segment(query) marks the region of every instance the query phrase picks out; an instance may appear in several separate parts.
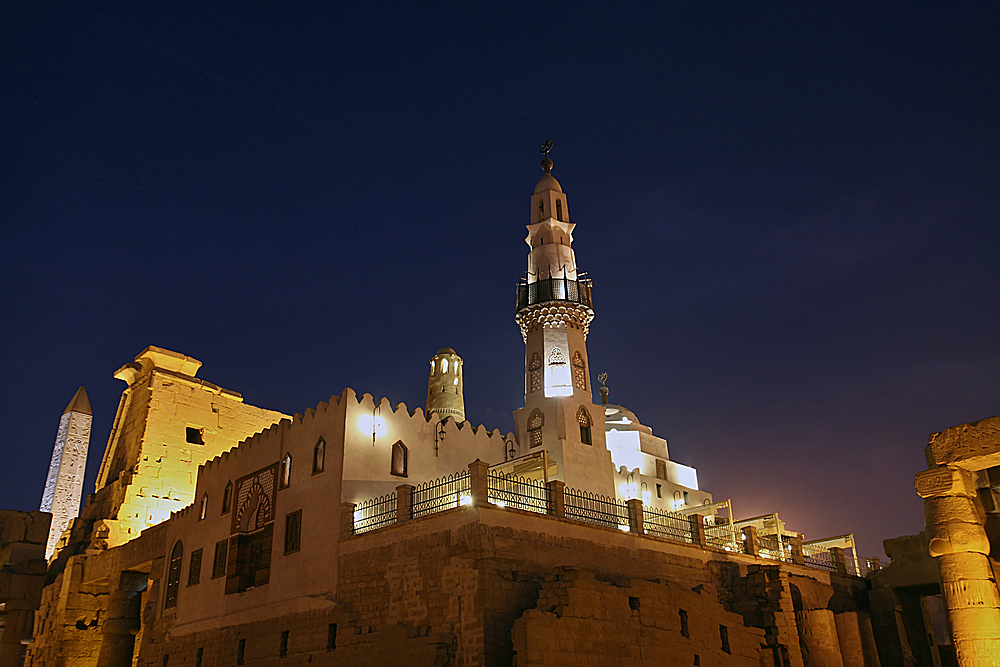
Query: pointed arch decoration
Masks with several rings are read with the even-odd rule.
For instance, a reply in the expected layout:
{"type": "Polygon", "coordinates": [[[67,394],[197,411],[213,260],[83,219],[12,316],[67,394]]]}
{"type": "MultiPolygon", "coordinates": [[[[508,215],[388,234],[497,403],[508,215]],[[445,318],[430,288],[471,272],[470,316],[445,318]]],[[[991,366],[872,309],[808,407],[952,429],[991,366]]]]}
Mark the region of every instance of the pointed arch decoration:
{"type": "Polygon", "coordinates": [[[183,544],[179,539],[175,544],[172,550],[168,567],[168,573],[164,608],[171,608],[177,605],[183,557],[183,544]]]}
{"type": "Polygon", "coordinates": [[[528,438],[531,447],[536,447],[542,445],[542,428],[544,425],[544,415],[540,409],[536,408],[530,414],[527,422],[528,438]]]}
{"type": "Polygon", "coordinates": [[[312,474],[317,474],[323,472],[325,468],[325,440],[321,437],[315,445],[313,455],[313,467],[312,474]]]}
{"type": "Polygon", "coordinates": [[[292,457],[290,453],[286,453],[281,463],[280,482],[279,488],[283,489],[290,486],[291,477],[292,457]]]}
{"type": "Polygon", "coordinates": [[[577,413],[577,419],[580,429],[581,442],[584,444],[591,445],[593,444],[592,437],[592,419],[589,413],[584,406],[581,406],[577,413]]]}
{"type": "Polygon", "coordinates": [[[225,487],[222,502],[222,509],[221,514],[223,515],[227,513],[231,510],[233,491],[233,484],[230,480],[225,487]]]}
{"type": "Polygon", "coordinates": [[[535,352],[530,359],[528,367],[529,369],[529,383],[528,392],[532,393],[540,390],[542,386],[542,364],[541,357],[538,352],[535,352]]]}
{"type": "Polygon", "coordinates": [[[392,447],[390,475],[404,477],[408,476],[408,449],[402,441],[397,441],[392,447]]]}
{"type": "Polygon", "coordinates": [[[572,364],[573,368],[573,377],[574,387],[586,391],[587,389],[587,377],[586,364],[581,353],[577,350],[573,356],[573,360],[572,364]]]}

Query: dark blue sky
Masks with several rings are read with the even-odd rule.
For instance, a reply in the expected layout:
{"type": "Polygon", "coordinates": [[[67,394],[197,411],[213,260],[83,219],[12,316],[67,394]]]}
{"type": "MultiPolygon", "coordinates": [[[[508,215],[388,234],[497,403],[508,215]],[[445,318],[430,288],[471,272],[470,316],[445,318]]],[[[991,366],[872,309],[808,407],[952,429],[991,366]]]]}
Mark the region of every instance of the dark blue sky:
{"type": "Polygon", "coordinates": [[[854,531],[865,554],[880,554],[882,538],[921,530],[922,508],[912,486],[929,432],[1000,413],[1000,165],[1000,4],[983,3],[851,3],[467,4],[438,9],[429,3],[295,9],[284,3],[18,3],[0,8],[0,324],[1,508],[37,508],[60,413],[80,383],[88,388],[95,414],[86,492],[93,484],[123,385],[111,373],[151,343],[203,360],[202,378],[243,393],[247,402],[293,414],[349,387],[413,406],[425,402],[427,360],[440,346],[453,346],[465,359],[469,419],[507,430],[523,397],[523,345],[513,317],[514,284],[525,268],[524,232],[543,139],[554,139],[554,172],[569,196],[579,265],[593,277],[596,315],[588,345],[594,372],[608,371],[612,396],[669,440],[673,459],[698,467],[702,486],[746,516],[774,511],[809,538],[854,531]]]}

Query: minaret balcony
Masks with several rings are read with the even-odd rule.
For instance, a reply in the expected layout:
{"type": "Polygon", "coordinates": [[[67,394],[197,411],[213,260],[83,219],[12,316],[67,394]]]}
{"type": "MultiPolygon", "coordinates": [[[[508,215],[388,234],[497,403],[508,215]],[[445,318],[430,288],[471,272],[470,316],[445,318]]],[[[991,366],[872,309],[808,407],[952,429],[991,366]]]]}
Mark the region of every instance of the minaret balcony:
{"type": "Polygon", "coordinates": [[[529,283],[523,280],[517,287],[517,298],[516,313],[534,304],[556,301],[566,301],[581,304],[591,309],[593,308],[591,286],[591,281],[587,279],[579,280],[574,280],[566,278],[550,278],[529,283]]]}

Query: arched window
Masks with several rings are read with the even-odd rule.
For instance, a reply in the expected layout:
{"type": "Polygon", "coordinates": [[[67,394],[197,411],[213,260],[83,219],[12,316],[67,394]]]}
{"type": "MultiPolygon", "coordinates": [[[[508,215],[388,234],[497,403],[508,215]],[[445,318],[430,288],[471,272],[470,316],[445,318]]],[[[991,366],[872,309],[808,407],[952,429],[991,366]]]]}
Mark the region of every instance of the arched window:
{"type": "Polygon", "coordinates": [[[573,375],[574,387],[586,391],[587,389],[587,376],[585,363],[581,353],[578,351],[573,354],[573,375]]]}
{"type": "Polygon", "coordinates": [[[183,556],[183,545],[181,541],[177,541],[174,546],[169,561],[165,603],[163,608],[171,608],[177,605],[178,596],[183,556]]]}
{"type": "Polygon", "coordinates": [[[577,412],[577,420],[580,427],[580,434],[582,444],[592,445],[592,421],[588,411],[582,405],[577,412]]]}
{"type": "Polygon", "coordinates": [[[401,441],[397,441],[392,447],[391,469],[390,473],[395,476],[407,477],[408,451],[405,445],[401,441]]]}
{"type": "Polygon", "coordinates": [[[202,496],[200,503],[199,510],[199,521],[204,520],[207,514],[208,498],[207,493],[202,496]]]}
{"type": "Polygon", "coordinates": [[[559,221],[563,221],[562,207],[561,200],[557,199],[556,202],[556,216],[559,221]]]}
{"type": "Polygon", "coordinates": [[[325,441],[321,437],[314,448],[313,463],[313,474],[315,474],[323,472],[325,468],[325,441]]]}
{"type": "Polygon", "coordinates": [[[542,375],[541,371],[542,365],[541,359],[539,353],[535,352],[530,359],[528,369],[529,367],[529,393],[537,391],[541,389],[542,375]]]}
{"type": "Polygon", "coordinates": [[[540,198],[538,202],[538,220],[540,221],[544,220],[544,201],[540,198]]]}
{"type": "Polygon", "coordinates": [[[233,485],[231,481],[227,483],[224,492],[222,502],[222,509],[221,514],[225,514],[229,512],[231,508],[232,497],[233,489],[233,485]]]}
{"type": "Polygon", "coordinates": [[[281,467],[280,488],[287,488],[290,484],[291,474],[292,458],[290,453],[286,453],[285,457],[283,458],[281,467]]]}
{"type": "Polygon", "coordinates": [[[544,414],[537,408],[532,411],[527,421],[528,437],[531,447],[536,447],[542,445],[542,428],[544,424],[544,414]]]}

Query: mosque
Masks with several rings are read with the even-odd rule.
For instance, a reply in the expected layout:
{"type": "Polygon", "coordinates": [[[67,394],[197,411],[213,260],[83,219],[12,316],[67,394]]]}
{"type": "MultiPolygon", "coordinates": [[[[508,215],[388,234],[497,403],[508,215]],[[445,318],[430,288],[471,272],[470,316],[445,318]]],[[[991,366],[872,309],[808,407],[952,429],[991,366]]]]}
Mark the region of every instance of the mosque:
{"type": "Polygon", "coordinates": [[[526,274],[519,281],[514,315],[525,344],[524,406],[513,411],[514,430],[506,433],[467,421],[462,357],[446,346],[431,357],[426,406],[412,408],[348,389],[294,416],[246,404],[240,394],[198,377],[201,361],[152,345],[114,373],[126,384],[104,453],[95,489],[78,512],[90,432],[90,405],[81,387],[62,415],[40,512],[0,512],[4,551],[0,556],[0,667],[270,665],[742,665],[874,667],[900,633],[891,615],[873,615],[869,597],[879,564],[858,557],[851,534],[811,541],[785,526],[777,514],[737,519],[730,503],[700,489],[696,469],[670,459],[667,443],[625,406],[610,404],[602,379],[596,403],[586,340],[595,312],[591,279],[577,267],[567,195],[554,176],[546,144],[542,176],[531,194],[526,274]]]}

